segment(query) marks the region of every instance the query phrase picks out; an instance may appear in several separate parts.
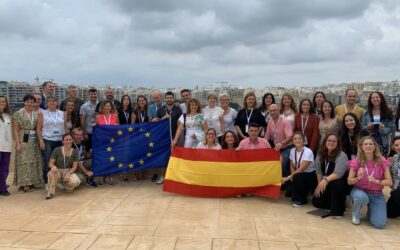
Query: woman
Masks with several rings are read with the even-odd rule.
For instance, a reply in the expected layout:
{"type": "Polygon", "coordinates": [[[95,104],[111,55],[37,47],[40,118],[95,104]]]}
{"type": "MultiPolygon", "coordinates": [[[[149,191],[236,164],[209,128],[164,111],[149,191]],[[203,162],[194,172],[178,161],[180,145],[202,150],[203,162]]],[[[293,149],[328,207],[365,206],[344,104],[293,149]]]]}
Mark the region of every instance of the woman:
{"type": "Polygon", "coordinates": [[[299,109],[299,113],[295,117],[295,122],[294,131],[300,131],[303,135],[305,139],[305,145],[309,148],[314,152],[317,152],[318,145],[319,141],[318,142],[319,134],[319,118],[314,112],[311,101],[308,99],[304,99],[300,101],[299,109]]]}
{"type": "Polygon", "coordinates": [[[256,101],[256,97],[254,93],[255,92],[249,92],[245,95],[243,104],[244,108],[239,111],[236,118],[235,123],[234,122],[238,134],[241,139],[244,139],[248,137],[248,132],[249,124],[253,122],[257,123],[260,127],[260,128],[264,128],[266,126],[265,119],[260,110],[256,108],[257,104],[256,101]]]}
{"type": "Polygon", "coordinates": [[[384,96],[381,92],[374,92],[369,95],[368,102],[367,110],[365,110],[363,114],[362,121],[363,128],[367,130],[369,133],[375,140],[378,144],[381,150],[383,155],[387,155],[388,151],[389,142],[389,138],[392,132],[393,126],[393,120],[392,113],[387,104],[386,100],[384,96]]]}
{"type": "Polygon", "coordinates": [[[390,170],[393,181],[393,184],[389,199],[387,202],[387,217],[390,218],[395,218],[400,216],[400,161],[400,137],[396,136],[392,141],[392,147],[396,154],[393,157],[393,159],[390,165],[390,170]]]}
{"type": "Polygon", "coordinates": [[[119,125],[119,121],[118,116],[116,113],[115,107],[114,106],[111,101],[107,100],[106,100],[102,102],[100,106],[99,113],[96,117],[95,119],[96,125],[119,125]]]}
{"type": "Polygon", "coordinates": [[[353,206],[352,223],[356,225],[360,224],[361,214],[361,209],[368,204],[368,216],[371,224],[376,228],[381,229],[385,226],[387,218],[387,211],[385,199],[382,191],[385,186],[391,186],[392,184],[388,161],[382,156],[377,143],[372,137],[366,136],[361,139],[358,145],[359,147],[356,159],[350,161],[348,165],[350,169],[348,179],[348,184],[354,186],[350,194],[353,202],[353,206]]]}
{"type": "Polygon", "coordinates": [[[232,131],[229,131],[229,130],[225,132],[222,138],[222,142],[221,145],[222,149],[235,150],[239,145],[239,140],[236,134],[232,131]]]}
{"type": "Polygon", "coordinates": [[[234,123],[237,116],[237,111],[229,106],[230,101],[230,97],[226,94],[224,94],[220,96],[220,105],[224,112],[223,114],[224,124],[224,131],[228,131],[229,130],[234,132],[235,133],[236,133],[236,129],[234,123]]]}
{"type": "Polygon", "coordinates": [[[148,102],[146,97],[142,95],[139,95],[137,98],[137,105],[134,111],[133,112],[132,117],[133,123],[138,123],[149,122],[148,109],[148,102]]]}
{"type": "Polygon", "coordinates": [[[120,124],[129,124],[133,123],[133,118],[132,114],[133,110],[132,106],[131,99],[128,95],[124,95],[121,100],[121,105],[119,109],[118,110],[118,116],[120,124]]]}
{"type": "Polygon", "coordinates": [[[330,210],[330,215],[335,218],[339,218],[343,216],[345,209],[346,190],[348,189],[346,172],[348,159],[345,153],[341,151],[341,144],[339,136],[335,133],[330,133],[325,137],[319,150],[315,162],[318,184],[314,192],[314,196],[312,202],[315,207],[330,210]]]}
{"type": "Polygon", "coordinates": [[[267,126],[268,126],[268,122],[270,118],[269,113],[269,107],[271,104],[275,104],[275,98],[273,94],[271,93],[267,93],[263,95],[262,102],[259,108],[261,112],[265,119],[266,125],[267,126]]]}
{"type": "Polygon", "coordinates": [[[333,104],[329,101],[323,101],[322,106],[322,115],[320,116],[319,123],[319,145],[323,147],[323,139],[324,141],[326,135],[330,133],[339,134],[339,129],[340,123],[338,119],[336,117],[334,111],[333,104]]]}
{"type": "MultiPolygon", "coordinates": [[[[96,125],[119,125],[118,114],[117,116],[116,111],[112,102],[108,100],[106,100],[101,103],[99,110],[99,113],[95,118],[96,125]]],[[[103,176],[103,184],[107,182],[108,180],[109,185],[113,185],[115,184],[114,179],[112,176],[103,176]]]]}
{"type": "Polygon", "coordinates": [[[51,154],[54,148],[61,146],[62,144],[61,138],[67,129],[66,117],[65,113],[57,109],[58,101],[56,97],[50,96],[46,98],[47,110],[43,110],[39,115],[37,124],[36,128],[36,132],[39,140],[40,149],[44,152],[43,177],[46,184],[47,182],[47,174],[49,170],[48,163],[49,163],[51,154]]]}
{"type": "Polygon", "coordinates": [[[297,110],[296,105],[293,98],[290,94],[286,93],[282,96],[281,101],[281,107],[280,109],[282,117],[284,117],[291,122],[292,128],[294,128],[295,114],[296,116],[297,110]]]}
{"type": "Polygon", "coordinates": [[[18,191],[32,192],[35,186],[43,184],[42,159],[35,130],[37,126],[38,118],[38,112],[34,112],[35,98],[30,94],[24,96],[23,100],[24,104],[24,108],[14,113],[13,118],[13,128],[16,150],[14,184],[19,187],[18,191]]]}
{"type": "Polygon", "coordinates": [[[204,118],[207,122],[208,127],[210,128],[214,128],[216,132],[216,135],[218,139],[218,141],[221,141],[222,136],[225,131],[224,118],[223,119],[224,110],[221,108],[216,106],[217,102],[217,96],[214,94],[209,94],[208,97],[208,106],[207,106],[202,109],[202,113],[204,114],[204,118]]]}
{"type": "Polygon", "coordinates": [[[304,137],[302,133],[298,131],[294,133],[293,138],[293,143],[295,147],[291,149],[290,154],[290,175],[282,178],[282,185],[288,182],[289,186],[291,180],[292,200],[292,206],[297,208],[303,206],[308,203],[307,196],[310,192],[314,192],[314,190],[317,185],[317,178],[315,172],[314,159],[314,155],[311,149],[305,146],[304,145],[304,137]]]}
{"type": "Polygon", "coordinates": [[[207,132],[206,130],[205,143],[201,142],[197,145],[197,149],[212,149],[219,150],[222,148],[216,139],[216,130],[213,128],[208,128],[207,132]]]}
{"type": "Polygon", "coordinates": [[[75,172],[78,166],[78,152],[72,148],[73,139],[71,134],[64,134],[62,137],[63,146],[58,147],[53,150],[49,164],[50,170],[48,173],[49,188],[47,194],[46,199],[50,199],[54,198],[56,189],[56,184],[61,183],[63,184],[67,192],[71,192],[80,185],[81,181],[75,172]]]}
{"type": "Polygon", "coordinates": [[[0,196],[9,196],[10,194],[7,189],[7,184],[6,182],[9,172],[10,161],[12,149],[12,143],[13,139],[12,132],[12,119],[8,101],[6,97],[0,94],[0,196]]]}
{"type": "Polygon", "coordinates": [[[357,154],[358,148],[358,141],[360,140],[361,136],[361,126],[359,121],[357,117],[354,113],[346,113],[343,118],[342,122],[341,123],[340,136],[342,144],[342,151],[345,152],[349,160],[355,159],[357,154]]]}
{"type": "Polygon", "coordinates": [[[203,141],[204,135],[204,131],[207,131],[208,127],[203,114],[201,113],[201,109],[200,102],[196,99],[191,99],[189,102],[189,107],[186,114],[182,114],[178,121],[178,128],[174,139],[172,143],[172,148],[176,145],[181,134],[184,133],[184,148],[195,148],[199,142],[203,141]]]}
{"type": "Polygon", "coordinates": [[[317,91],[314,95],[312,101],[313,99],[313,105],[315,112],[318,117],[322,117],[323,113],[323,102],[327,100],[326,99],[325,94],[321,91],[317,91]]]}
{"type": "Polygon", "coordinates": [[[395,121],[394,120],[395,124],[395,130],[396,128],[395,136],[400,136],[400,102],[398,102],[398,106],[397,107],[395,121]]]}
{"type": "Polygon", "coordinates": [[[65,108],[66,125],[68,133],[69,132],[73,130],[74,128],[79,127],[79,115],[75,110],[75,105],[74,101],[67,101],[65,108]]]}

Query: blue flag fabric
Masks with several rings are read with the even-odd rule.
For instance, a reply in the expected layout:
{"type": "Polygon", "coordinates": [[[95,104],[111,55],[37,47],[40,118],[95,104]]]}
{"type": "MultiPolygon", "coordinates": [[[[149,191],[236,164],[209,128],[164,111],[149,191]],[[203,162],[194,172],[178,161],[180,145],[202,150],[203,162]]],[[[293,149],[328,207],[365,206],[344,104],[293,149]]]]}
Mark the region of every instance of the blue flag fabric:
{"type": "Polygon", "coordinates": [[[136,171],[145,169],[167,167],[171,151],[170,126],[168,119],[163,121],[152,123],[142,123],[122,125],[102,125],[94,127],[93,134],[93,155],[92,168],[95,176],[109,175],[119,173],[136,171]]]}

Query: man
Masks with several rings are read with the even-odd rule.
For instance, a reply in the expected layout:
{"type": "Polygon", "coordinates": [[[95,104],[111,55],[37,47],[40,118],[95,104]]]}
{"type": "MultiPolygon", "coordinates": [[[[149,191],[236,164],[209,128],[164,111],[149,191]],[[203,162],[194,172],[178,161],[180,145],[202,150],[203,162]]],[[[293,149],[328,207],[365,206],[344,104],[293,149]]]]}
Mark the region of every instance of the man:
{"type": "Polygon", "coordinates": [[[260,130],[260,126],[256,123],[251,123],[249,124],[248,133],[249,137],[242,140],[238,146],[238,150],[258,149],[268,148],[272,148],[271,147],[269,143],[266,139],[259,137],[258,137],[260,130]]]}
{"type": "Polygon", "coordinates": [[[280,107],[276,104],[271,104],[269,108],[269,114],[271,118],[268,124],[265,135],[265,139],[273,143],[275,150],[280,152],[281,157],[282,173],[283,177],[290,175],[290,162],[289,157],[292,146],[292,141],[293,131],[292,126],[290,121],[285,118],[280,116],[280,107]]]}
{"type": "Polygon", "coordinates": [[[96,110],[97,100],[97,90],[93,88],[89,90],[89,101],[83,104],[80,110],[80,122],[86,144],[86,149],[90,151],[92,147],[92,130],[95,123],[96,110]]]}
{"type": "MultiPolygon", "coordinates": [[[[109,87],[108,86],[105,90],[104,94],[105,94],[104,98],[105,100],[109,100],[113,104],[115,109],[118,110],[118,109],[121,105],[121,104],[118,100],[114,100],[114,98],[113,89],[109,87]]],[[[101,105],[101,101],[100,103],[99,101],[96,107],[96,113],[98,113],[101,105]]]]}
{"type": "Polygon", "coordinates": [[[187,107],[189,102],[191,98],[191,94],[189,89],[183,89],[183,91],[182,89],[180,93],[181,95],[181,100],[183,100],[183,103],[180,104],[180,106],[182,113],[187,113],[187,107]]]}
{"type": "Polygon", "coordinates": [[[154,90],[151,95],[153,103],[149,106],[148,111],[149,117],[149,121],[156,117],[157,111],[166,103],[162,102],[161,97],[160,91],[156,90],[154,90]]]}
{"type": "MultiPolygon", "coordinates": [[[[165,97],[166,105],[165,105],[158,109],[155,118],[151,121],[156,122],[162,120],[169,119],[170,123],[170,131],[171,141],[175,136],[177,128],[177,124],[178,120],[182,113],[179,107],[175,105],[174,104],[174,94],[170,91],[169,91],[165,93],[165,97]]],[[[159,178],[156,182],[158,184],[163,184],[164,180],[164,173],[161,173],[160,177],[159,178]]],[[[164,172],[164,169],[162,169],[162,172],[164,172]]]]}
{"type": "Polygon", "coordinates": [[[46,110],[46,97],[54,95],[55,84],[51,81],[47,81],[42,84],[42,86],[43,92],[41,96],[42,98],[41,102],[40,107],[41,108],[45,110],[46,110]]]}
{"type": "Polygon", "coordinates": [[[71,134],[73,138],[73,143],[72,148],[76,149],[78,153],[78,170],[76,173],[81,181],[82,184],[86,178],[86,183],[90,186],[94,187],[98,187],[94,180],[93,173],[91,170],[91,151],[86,151],[86,148],[83,142],[83,132],[81,128],[74,128],[71,133],[71,134]]]}
{"type": "Polygon", "coordinates": [[[79,114],[81,106],[85,103],[80,99],[78,97],[78,90],[76,86],[72,85],[71,85],[67,87],[67,98],[62,101],[60,105],[60,110],[64,111],[66,110],[66,106],[68,101],[72,101],[74,102],[75,110],[76,113],[79,114]]]}
{"type": "Polygon", "coordinates": [[[345,114],[349,112],[354,113],[358,118],[360,122],[362,121],[362,117],[364,110],[364,109],[356,105],[356,103],[358,99],[358,94],[356,90],[354,89],[347,89],[345,93],[345,103],[337,106],[335,109],[335,113],[339,120],[342,120],[345,114]]]}

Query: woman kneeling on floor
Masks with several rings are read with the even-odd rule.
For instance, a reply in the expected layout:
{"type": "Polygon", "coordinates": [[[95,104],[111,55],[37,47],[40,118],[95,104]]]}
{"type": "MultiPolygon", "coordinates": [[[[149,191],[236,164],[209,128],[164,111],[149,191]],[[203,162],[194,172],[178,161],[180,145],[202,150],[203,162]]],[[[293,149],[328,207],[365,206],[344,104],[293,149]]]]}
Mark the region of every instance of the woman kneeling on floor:
{"type": "Polygon", "coordinates": [[[77,151],[72,148],[73,139],[70,134],[64,134],[62,137],[63,146],[58,147],[53,150],[49,163],[50,170],[48,173],[48,193],[45,199],[51,199],[54,197],[57,183],[62,183],[64,186],[67,192],[71,192],[80,185],[80,181],[79,177],[75,174],[78,164],[78,158],[77,151]]]}
{"type": "Polygon", "coordinates": [[[315,190],[312,202],[315,207],[330,210],[331,216],[338,218],[343,216],[345,208],[345,204],[346,190],[348,190],[347,179],[347,174],[346,176],[348,157],[341,149],[341,143],[337,134],[333,134],[331,133],[326,136],[322,143],[315,162],[318,181],[318,185],[315,190]]]}
{"type": "Polygon", "coordinates": [[[368,206],[368,211],[367,215],[372,225],[376,228],[382,229],[386,225],[387,215],[386,202],[382,191],[384,186],[392,186],[392,181],[389,169],[389,163],[381,154],[377,143],[372,137],[368,136],[361,139],[358,146],[357,158],[350,161],[348,165],[350,169],[348,179],[348,184],[354,186],[351,192],[351,196],[353,201],[353,208],[352,223],[356,225],[360,224],[361,210],[364,206],[368,206]]]}

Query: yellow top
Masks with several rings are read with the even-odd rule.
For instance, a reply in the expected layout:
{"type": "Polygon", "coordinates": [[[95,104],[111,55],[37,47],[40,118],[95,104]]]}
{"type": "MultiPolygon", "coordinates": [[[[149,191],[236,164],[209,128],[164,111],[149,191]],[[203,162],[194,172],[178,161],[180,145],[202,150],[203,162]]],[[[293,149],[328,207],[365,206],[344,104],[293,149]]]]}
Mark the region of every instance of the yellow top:
{"type": "Polygon", "coordinates": [[[341,120],[342,120],[345,114],[349,112],[353,113],[358,117],[360,124],[362,120],[362,114],[363,116],[364,109],[356,105],[353,105],[351,106],[347,104],[342,104],[335,107],[335,113],[338,119],[341,120]]]}

